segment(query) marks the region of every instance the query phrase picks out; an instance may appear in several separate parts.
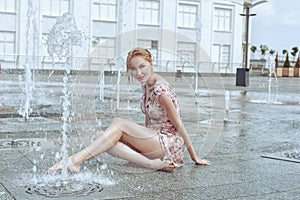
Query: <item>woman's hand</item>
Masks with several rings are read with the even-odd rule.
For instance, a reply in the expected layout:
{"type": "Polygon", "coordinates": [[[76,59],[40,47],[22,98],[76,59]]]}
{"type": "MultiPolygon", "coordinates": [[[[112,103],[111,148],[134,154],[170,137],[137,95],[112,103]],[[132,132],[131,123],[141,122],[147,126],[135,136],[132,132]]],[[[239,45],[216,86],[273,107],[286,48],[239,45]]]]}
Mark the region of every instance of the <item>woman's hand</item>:
{"type": "Polygon", "coordinates": [[[197,156],[196,156],[193,158],[192,159],[195,163],[197,165],[210,165],[210,161],[203,159],[201,159],[197,156]]]}

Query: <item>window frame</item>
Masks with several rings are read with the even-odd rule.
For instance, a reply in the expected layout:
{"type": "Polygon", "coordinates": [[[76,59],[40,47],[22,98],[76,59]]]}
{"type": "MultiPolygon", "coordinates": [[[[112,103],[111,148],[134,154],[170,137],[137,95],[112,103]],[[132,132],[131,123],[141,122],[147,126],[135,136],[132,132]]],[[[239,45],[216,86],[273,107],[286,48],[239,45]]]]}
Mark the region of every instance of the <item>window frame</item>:
{"type": "Polygon", "coordinates": [[[118,8],[118,4],[117,0],[94,0],[92,4],[92,19],[98,21],[107,21],[116,22],[118,17],[118,11],[117,13],[118,8]],[[111,7],[114,7],[114,12],[113,17],[110,17],[110,15],[106,15],[105,17],[101,14],[102,12],[102,6],[105,6],[108,14],[110,13],[111,7]],[[114,3],[111,3],[111,1],[114,1],[114,3]]]}
{"type": "Polygon", "coordinates": [[[214,31],[223,32],[232,32],[233,18],[233,9],[228,7],[216,6],[215,5],[213,12],[213,29],[214,31]],[[226,11],[229,11],[229,16],[226,16],[226,11]],[[220,11],[223,11],[223,13],[221,16],[220,11]],[[225,23],[229,23],[228,25],[225,23]],[[220,12],[217,12],[218,11],[220,12]]]}
{"type": "MultiPolygon", "coordinates": [[[[3,54],[8,55],[15,54],[16,52],[16,32],[12,31],[0,31],[0,36],[2,35],[3,35],[3,41],[1,40],[1,36],[0,39],[0,45],[1,43],[0,47],[2,48],[3,46],[3,48],[4,49],[0,49],[0,53],[3,54]],[[12,35],[12,40],[7,40],[6,34],[7,35],[9,34],[11,37],[12,35]],[[12,51],[7,51],[7,49],[9,46],[13,46],[12,51]]],[[[11,49],[10,47],[9,49],[11,49]]]]}
{"type": "Polygon", "coordinates": [[[56,17],[60,16],[67,12],[71,12],[71,0],[45,0],[47,1],[43,2],[42,13],[43,16],[47,16],[56,17]],[[62,5],[64,2],[67,3],[67,10],[63,10],[63,6],[62,5]],[[56,5],[60,6],[58,7],[60,8],[55,8],[56,5]],[[54,9],[58,9],[58,11],[56,10],[54,9]],[[47,8],[49,9],[44,9],[47,8]]]}
{"type": "Polygon", "coordinates": [[[142,17],[137,18],[137,24],[141,25],[152,26],[158,26],[160,25],[160,21],[161,15],[160,17],[161,11],[160,12],[161,7],[160,2],[159,0],[139,0],[138,2],[137,11],[137,15],[142,17]],[[145,6],[146,1],[151,3],[151,8],[145,6]],[[147,20],[147,13],[150,13],[150,20],[147,20]],[[154,3],[158,4],[157,5],[157,9],[152,7],[154,3]],[[151,20],[153,19],[153,15],[157,16],[155,20],[151,20]],[[141,6],[141,3],[143,3],[143,6],[141,6]],[[146,13],[145,11],[150,11],[146,13]],[[155,15],[155,11],[157,12],[155,15]]]}
{"type": "Polygon", "coordinates": [[[196,52],[197,44],[196,42],[192,42],[178,41],[177,44],[177,50],[176,52],[179,57],[180,62],[188,62],[195,63],[196,59],[196,52]],[[185,48],[181,48],[179,47],[183,45],[185,45],[185,48]],[[183,52],[187,53],[185,54],[181,53],[183,52]],[[183,59],[184,57],[184,61],[183,59]],[[193,50],[190,50],[191,49],[193,50]],[[186,56],[187,55],[189,56],[186,56]]]}
{"type": "Polygon", "coordinates": [[[177,19],[177,27],[180,28],[193,29],[195,28],[195,24],[198,16],[200,12],[199,10],[200,6],[199,4],[195,3],[188,2],[182,1],[180,1],[179,3],[178,1],[177,19]],[[182,6],[188,7],[192,8],[193,6],[195,8],[195,12],[180,11],[180,8],[182,8],[182,6]],[[189,23],[186,23],[185,19],[188,18],[189,23]],[[191,17],[195,18],[193,20],[192,18],[193,22],[192,21],[191,23],[191,17]],[[181,12],[183,16],[181,19],[181,12]],[[187,24],[189,25],[184,25],[187,24]],[[183,22],[180,22],[181,21],[183,22]]]}
{"type": "Polygon", "coordinates": [[[3,5],[1,2],[0,8],[0,12],[7,13],[16,13],[17,11],[17,0],[0,0],[3,1],[3,5]],[[11,3],[13,4],[11,4],[13,8],[12,10],[8,9],[8,2],[11,3]]]}

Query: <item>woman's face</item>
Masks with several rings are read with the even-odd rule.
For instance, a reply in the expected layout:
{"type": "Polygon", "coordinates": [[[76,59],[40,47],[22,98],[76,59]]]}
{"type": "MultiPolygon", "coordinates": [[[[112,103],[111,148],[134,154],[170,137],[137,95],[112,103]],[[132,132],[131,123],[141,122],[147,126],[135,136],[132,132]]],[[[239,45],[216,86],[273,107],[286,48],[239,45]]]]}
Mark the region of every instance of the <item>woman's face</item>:
{"type": "Polygon", "coordinates": [[[152,74],[152,67],[150,63],[141,56],[135,56],[131,58],[129,62],[129,70],[132,75],[135,79],[141,83],[145,83],[148,81],[152,74]]]}

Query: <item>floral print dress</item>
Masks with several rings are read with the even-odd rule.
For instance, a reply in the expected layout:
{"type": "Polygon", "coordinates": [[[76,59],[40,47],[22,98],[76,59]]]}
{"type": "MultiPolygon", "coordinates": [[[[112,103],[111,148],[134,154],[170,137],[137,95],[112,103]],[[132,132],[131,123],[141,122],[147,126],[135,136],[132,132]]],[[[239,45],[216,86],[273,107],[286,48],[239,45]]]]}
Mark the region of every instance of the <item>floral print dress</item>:
{"type": "Polygon", "coordinates": [[[168,118],[167,114],[164,108],[159,104],[158,97],[162,94],[167,95],[172,101],[178,113],[180,114],[180,106],[177,98],[175,93],[169,83],[163,79],[159,79],[154,85],[153,88],[147,96],[146,93],[146,89],[144,86],[144,94],[141,100],[141,108],[143,112],[146,116],[146,126],[158,132],[161,144],[165,155],[163,160],[169,160],[173,161],[176,167],[179,167],[183,165],[184,141],[180,134],[172,123],[168,118]],[[148,99],[145,98],[149,96],[148,99]]]}

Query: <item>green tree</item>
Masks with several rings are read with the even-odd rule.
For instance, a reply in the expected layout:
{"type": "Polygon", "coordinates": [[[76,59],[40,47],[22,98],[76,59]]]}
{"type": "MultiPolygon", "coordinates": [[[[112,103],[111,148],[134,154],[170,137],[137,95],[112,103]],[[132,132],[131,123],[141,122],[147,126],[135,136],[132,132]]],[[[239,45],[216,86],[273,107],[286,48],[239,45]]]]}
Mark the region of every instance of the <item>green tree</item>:
{"type": "Polygon", "coordinates": [[[250,51],[251,49],[252,53],[255,53],[257,49],[257,47],[253,45],[252,47],[251,45],[250,51]]]}
{"type": "Polygon", "coordinates": [[[287,55],[286,56],[283,66],[284,67],[290,67],[289,55],[288,51],[284,49],[283,52],[283,54],[287,55]]]}
{"type": "Polygon", "coordinates": [[[285,49],[282,51],[282,54],[286,55],[285,54],[289,52],[285,49]]]}
{"type": "Polygon", "coordinates": [[[291,53],[291,55],[295,58],[293,60],[295,61],[296,56],[299,50],[298,51],[298,47],[293,47],[291,53]]]}
{"type": "Polygon", "coordinates": [[[260,45],[260,48],[262,56],[264,57],[266,53],[269,49],[267,45],[260,45]]]}
{"type": "Polygon", "coordinates": [[[300,68],[300,58],[299,55],[295,65],[295,68],[300,68]]]}

